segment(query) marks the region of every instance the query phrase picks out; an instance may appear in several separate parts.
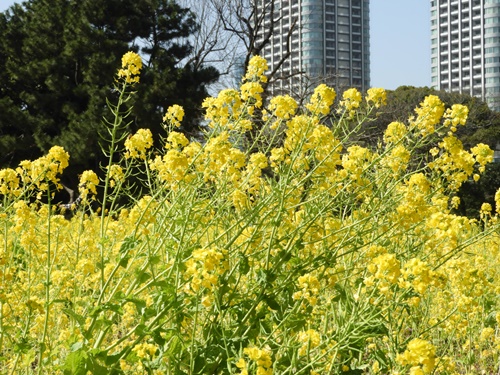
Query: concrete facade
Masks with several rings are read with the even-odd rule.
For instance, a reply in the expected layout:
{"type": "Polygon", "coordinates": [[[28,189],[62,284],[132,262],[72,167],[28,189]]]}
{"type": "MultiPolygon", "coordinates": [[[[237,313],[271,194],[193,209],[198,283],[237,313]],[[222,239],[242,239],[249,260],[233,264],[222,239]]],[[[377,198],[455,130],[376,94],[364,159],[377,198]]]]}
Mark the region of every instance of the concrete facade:
{"type": "Polygon", "coordinates": [[[272,36],[262,55],[267,59],[271,70],[277,66],[286,53],[288,42],[291,54],[278,71],[279,80],[271,87],[274,94],[291,93],[298,96],[303,95],[308,88],[324,82],[334,87],[339,91],[352,87],[364,91],[370,87],[370,77],[369,0],[275,0],[274,24],[265,12],[269,12],[270,0],[258,0],[258,14],[264,16],[263,26],[259,31],[260,39],[272,28],[272,36]]]}
{"type": "Polygon", "coordinates": [[[500,0],[431,0],[431,83],[434,88],[451,92],[467,93],[480,98],[487,102],[492,109],[500,109],[500,0]]]}

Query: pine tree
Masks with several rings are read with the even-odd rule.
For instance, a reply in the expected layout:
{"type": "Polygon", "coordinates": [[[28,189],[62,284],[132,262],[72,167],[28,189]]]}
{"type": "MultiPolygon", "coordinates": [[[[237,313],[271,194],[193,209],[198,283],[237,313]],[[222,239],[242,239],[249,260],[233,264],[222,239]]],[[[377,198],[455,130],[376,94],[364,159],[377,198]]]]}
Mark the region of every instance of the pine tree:
{"type": "Polygon", "coordinates": [[[79,170],[98,167],[101,155],[98,134],[104,132],[103,117],[107,116],[106,98],[113,100],[113,87],[115,72],[119,67],[121,56],[128,50],[139,52],[144,60],[144,67],[133,110],[134,122],[129,126],[132,132],[138,127],[148,127],[156,134],[160,134],[163,111],[170,105],[175,103],[186,106],[187,119],[183,130],[188,133],[195,130],[200,118],[200,103],[207,94],[205,86],[218,78],[218,73],[212,66],[196,69],[183,63],[191,48],[187,38],[195,31],[197,26],[194,15],[187,9],[170,0],[29,0],[21,5],[17,4],[4,13],[0,13],[0,111],[0,150],[0,167],[16,165],[21,160],[38,156],[55,144],[63,146],[71,154],[71,163],[79,170]]]}

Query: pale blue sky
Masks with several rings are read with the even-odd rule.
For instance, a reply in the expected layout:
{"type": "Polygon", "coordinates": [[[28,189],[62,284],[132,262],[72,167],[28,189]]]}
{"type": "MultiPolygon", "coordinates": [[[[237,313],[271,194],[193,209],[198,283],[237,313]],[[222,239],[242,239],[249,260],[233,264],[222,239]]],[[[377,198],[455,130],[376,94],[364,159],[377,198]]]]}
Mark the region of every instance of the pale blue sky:
{"type": "MultiPolygon", "coordinates": [[[[426,0],[371,0],[370,5],[371,41],[371,86],[376,87],[382,87],[388,89],[394,89],[402,85],[423,86],[430,86],[430,1],[426,0]]],[[[12,0],[0,0],[0,13],[17,1],[12,0]]]]}

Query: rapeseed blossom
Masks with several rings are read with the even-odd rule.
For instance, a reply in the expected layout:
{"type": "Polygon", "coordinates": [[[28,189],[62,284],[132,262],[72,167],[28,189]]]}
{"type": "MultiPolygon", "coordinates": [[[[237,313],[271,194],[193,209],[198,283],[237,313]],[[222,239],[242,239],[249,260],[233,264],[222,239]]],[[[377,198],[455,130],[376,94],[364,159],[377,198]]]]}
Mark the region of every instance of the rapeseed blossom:
{"type": "Polygon", "coordinates": [[[418,370],[421,370],[423,374],[431,374],[435,366],[436,356],[436,348],[429,342],[419,338],[415,338],[408,343],[407,348],[404,353],[397,355],[396,361],[403,365],[411,365],[412,367],[409,371],[416,374],[418,370]]]}
{"type": "Polygon", "coordinates": [[[433,95],[428,95],[420,105],[415,110],[418,116],[414,121],[415,126],[419,129],[422,135],[429,135],[434,133],[436,125],[439,123],[445,111],[445,107],[441,100],[437,96],[433,95]]]}
{"type": "Polygon", "coordinates": [[[14,196],[12,197],[18,196],[22,192],[19,190],[20,184],[20,178],[15,170],[9,168],[5,168],[0,170],[0,195],[9,196],[14,196]]]}
{"type": "Polygon", "coordinates": [[[306,108],[312,113],[315,114],[328,115],[331,106],[335,100],[336,94],[333,88],[329,87],[325,84],[321,84],[316,87],[312,95],[308,104],[306,104],[306,108]]]}
{"type": "Polygon", "coordinates": [[[90,193],[94,196],[98,193],[97,192],[96,188],[99,183],[99,179],[95,172],[91,171],[92,170],[88,170],[83,172],[80,178],[79,186],[78,187],[80,196],[84,202],[86,202],[90,193]]]}
{"type": "Polygon", "coordinates": [[[252,57],[249,61],[247,71],[243,79],[243,82],[259,82],[266,83],[268,78],[264,75],[268,68],[266,59],[257,55],[252,57]]]}
{"type": "Polygon", "coordinates": [[[116,164],[113,164],[107,167],[107,168],[109,175],[109,179],[110,187],[112,188],[119,184],[123,182],[125,178],[124,172],[121,166],[116,164]]]}
{"type": "MultiPolygon", "coordinates": [[[[500,353],[499,272],[500,244],[498,212],[486,201],[481,208],[482,220],[469,219],[454,212],[460,201],[455,191],[462,181],[478,177],[491,160],[491,150],[482,144],[466,151],[451,129],[464,122],[466,109],[458,106],[443,110],[436,98],[425,98],[413,119],[391,123],[378,144],[360,143],[359,128],[385,100],[383,89],[371,89],[363,102],[359,92],[347,91],[347,101],[332,109],[335,92],[322,85],[305,108],[287,96],[269,100],[264,117],[252,117],[258,101],[251,89],[265,82],[265,60],[256,58],[245,81],[246,90],[227,90],[206,101],[209,128],[199,143],[174,130],[174,121],[181,121],[180,106],[166,110],[167,133],[162,146],[152,150],[152,134],[143,128],[125,140],[125,153],[113,155],[101,181],[92,170],[81,174],[81,197],[106,196],[97,209],[74,208],[82,213],[66,219],[49,199],[70,157],[62,148],[55,148],[39,160],[22,162],[16,170],[0,170],[0,297],[0,373],[73,372],[79,364],[103,372],[167,374],[171,372],[265,374],[368,372],[384,374],[497,373],[500,353]],[[414,157],[429,148],[429,163],[423,165],[414,157]],[[341,116],[322,116],[340,109],[341,116]]],[[[500,189],[495,196],[497,211],[500,206],[500,189]]]]}
{"type": "Polygon", "coordinates": [[[152,147],[153,143],[153,139],[151,131],[148,129],[139,129],[136,133],[125,140],[125,147],[126,151],[125,154],[125,158],[129,158],[146,159],[146,152],[152,147]]]}
{"type": "MultiPolygon", "coordinates": [[[[293,98],[288,95],[282,96],[275,96],[271,98],[269,103],[268,110],[273,114],[276,119],[271,126],[271,129],[276,129],[279,124],[283,121],[289,120],[296,113],[298,106],[297,102],[293,98]]],[[[267,121],[268,117],[265,113],[263,120],[267,121]]]]}
{"type": "Polygon", "coordinates": [[[367,90],[367,95],[365,99],[366,99],[367,103],[371,104],[376,108],[386,105],[387,96],[386,91],[382,88],[371,88],[367,90]]]}
{"type": "MultiPolygon", "coordinates": [[[[261,375],[273,375],[272,364],[272,360],[269,349],[259,349],[256,347],[246,347],[243,351],[246,356],[253,362],[256,364],[256,374],[261,375]]],[[[244,363],[239,361],[240,366],[239,367],[244,363]]]]}
{"type": "Polygon", "coordinates": [[[408,132],[406,125],[400,122],[391,122],[387,127],[384,133],[384,138],[383,138],[385,143],[391,143],[396,144],[403,140],[406,136],[408,132]]]}
{"type": "Polygon", "coordinates": [[[444,126],[449,127],[452,132],[456,131],[458,125],[465,125],[468,117],[469,110],[466,106],[458,104],[454,104],[452,107],[447,109],[444,114],[445,121],[443,122],[444,126]]]}
{"type": "Polygon", "coordinates": [[[180,127],[185,114],[183,107],[178,105],[173,105],[169,107],[168,107],[163,119],[164,122],[169,124],[173,127],[176,128],[180,127]]]}
{"type": "Polygon", "coordinates": [[[126,83],[138,83],[140,78],[139,75],[142,68],[142,59],[137,53],[129,51],[123,55],[122,60],[122,68],[118,72],[118,77],[124,79],[126,83]]]}
{"type": "Polygon", "coordinates": [[[220,91],[217,97],[209,97],[203,100],[202,106],[205,110],[205,119],[210,120],[209,126],[213,128],[217,125],[217,126],[233,128],[234,121],[229,121],[231,120],[238,119],[242,113],[243,109],[243,102],[239,92],[233,89],[225,89],[220,91]]]}
{"type": "Polygon", "coordinates": [[[307,354],[308,351],[313,349],[319,346],[321,342],[321,337],[320,333],[315,330],[310,329],[306,331],[299,332],[298,336],[298,340],[302,345],[299,350],[298,353],[299,356],[303,356],[307,354]]]}
{"type": "Polygon", "coordinates": [[[360,92],[355,88],[351,88],[343,92],[342,99],[340,102],[340,107],[338,111],[340,113],[345,111],[349,118],[353,118],[355,114],[359,107],[362,100],[362,96],[360,92]]]}

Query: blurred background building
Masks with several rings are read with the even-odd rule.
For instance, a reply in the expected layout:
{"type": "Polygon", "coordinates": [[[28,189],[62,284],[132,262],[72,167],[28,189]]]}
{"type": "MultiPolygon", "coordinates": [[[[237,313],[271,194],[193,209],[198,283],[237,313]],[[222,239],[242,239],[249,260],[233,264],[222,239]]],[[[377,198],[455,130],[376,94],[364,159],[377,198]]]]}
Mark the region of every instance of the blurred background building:
{"type": "Polygon", "coordinates": [[[467,93],[478,97],[487,102],[492,109],[500,110],[500,0],[431,0],[431,83],[434,88],[451,92],[467,93]]]}
{"type": "Polygon", "coordinates": [[[307,91],[321,83],[326,83],[336,88],[340,92],[353,86],[363,92],[370,87],[370,48],[369,25],[369,0],[282,0],[278,1],[258,0],[257,17],[264,18],[258,33],[260,40],[271,37],[262,54],[267,60],[271,71],[276,70],[270,93],[276,94],[289,93],[296,96],[307,96],[307,91]]]}

